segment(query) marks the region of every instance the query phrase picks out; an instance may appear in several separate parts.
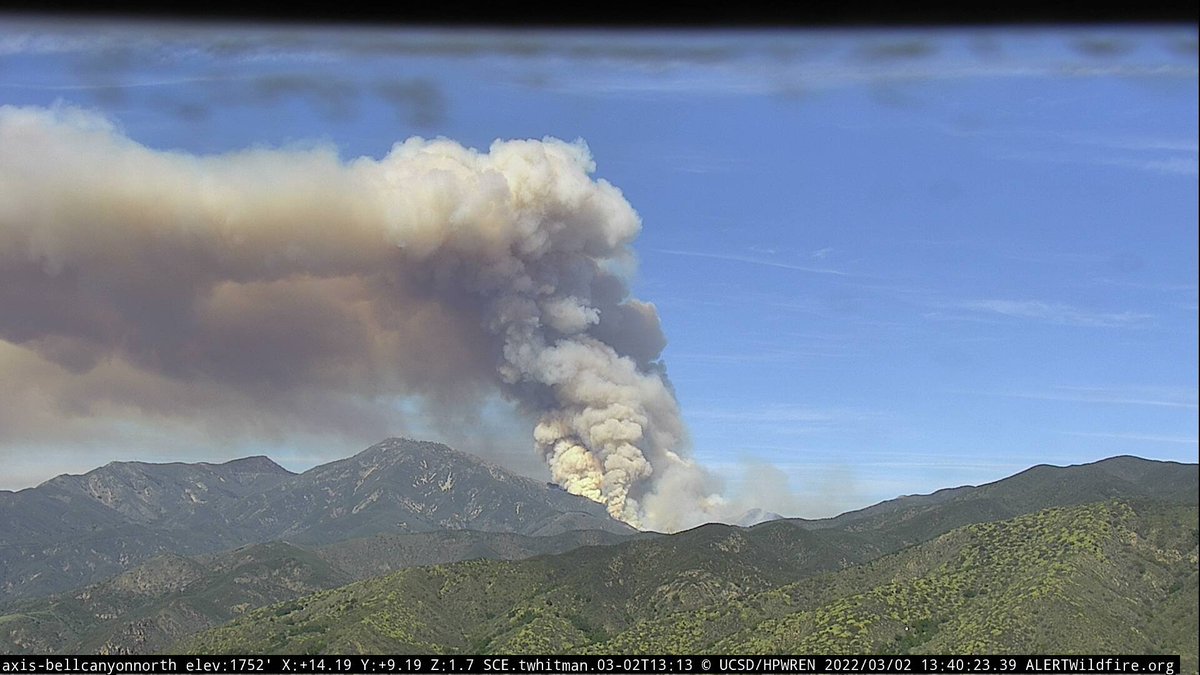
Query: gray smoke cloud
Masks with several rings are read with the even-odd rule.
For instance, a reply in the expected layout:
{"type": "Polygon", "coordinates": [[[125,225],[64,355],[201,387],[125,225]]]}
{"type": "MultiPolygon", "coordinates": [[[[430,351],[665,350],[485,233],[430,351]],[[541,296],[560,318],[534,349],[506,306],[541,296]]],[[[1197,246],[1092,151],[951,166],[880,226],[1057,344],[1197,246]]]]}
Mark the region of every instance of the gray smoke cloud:
{"type": "Polygon", "coordinates": [[[713,478],[686,456],[687,435],[660,357],[665,341],[654,305],[631,298],[627,281],[641,219],[615,186],[591,176],[595,168],[586,145],[549,139],[498,141],[484,154],[448,140],[406,139],[382,159],[340,160],[335,148],[258,149],[208,156],[150,149],[127,137],[110,121],[85,110],[0,107],[0,380],[19,383],[0,412],[0,436],[38,436],[30,420],[112,415],[131,410],[149,420],[186,414],[253,426],[270,414],[314,425],[379,425],[377,409],[355,404],[400,396],[419,397],[431,408],[459,409],[499,390],[535,421],[533,440],[556,482],[571,492],[602,502],[615,517],[639,526],[670,530],[706,521],[722,504],[713,478]]]}

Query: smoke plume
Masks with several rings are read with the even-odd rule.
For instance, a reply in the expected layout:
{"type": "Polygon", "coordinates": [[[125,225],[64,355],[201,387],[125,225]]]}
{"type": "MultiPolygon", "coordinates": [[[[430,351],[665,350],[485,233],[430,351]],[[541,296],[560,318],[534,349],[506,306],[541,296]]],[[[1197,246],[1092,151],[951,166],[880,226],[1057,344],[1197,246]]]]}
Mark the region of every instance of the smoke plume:
{"type": "Polygon", "coordinates": [[[613,516],[637,525],[669,530],[699,522],[719,503],[711,477],[686,457],[686,430],[659,356],[665,341],[654,305],[630,297],[627,277],[640,218],[614,185],[590,177],[595,165],[582,142],[497,140],[485,154],[443,139],[403,141],[381,159],[340,160],[335,148],[259,149],[209,156],[149,149],[126,137],[109,121],[78,109],[0,108],[0,378],[38,391],[49,404],[83,417],[132,408],[152,417],[188,413],[233,419],[246,405],[322,418],[332,409],[402,396],[419,397],[433,407],[462,408],[497,390],[537,421],[532,438],[557,484],[604,504],[613,516]]]}

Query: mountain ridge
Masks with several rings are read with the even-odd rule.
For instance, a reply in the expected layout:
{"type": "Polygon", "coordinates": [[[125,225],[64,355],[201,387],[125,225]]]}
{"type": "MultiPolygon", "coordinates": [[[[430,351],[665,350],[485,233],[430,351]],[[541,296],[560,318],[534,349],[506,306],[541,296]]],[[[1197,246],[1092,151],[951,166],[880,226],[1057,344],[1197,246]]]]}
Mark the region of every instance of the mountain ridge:
{"type": "Polygon", "coordinates": [[[295,474],[262,455],[217,463],[183,463],[113,462],[81,475],[62,474],[34,488],[0,492],[0,601],[48,595],[111,577],[163,553],[200,554],[284,538],[312,545],[388,532],[425,532],[462,529],[544,535],[591,528],[625,535],[636,530],[611,518],[602,505],[516,474],[440,444],[391,437],[354,455],[295,474]]]}
{"type": "MultiPolygon", "coordinates": [[[[477,560],[466,568],[486,570],[489,580],[478,592],[489,593],[517,578],[548,577],[534,585],[555,607],[590,596],[594,611],[563,623],[537,611],[528,625],[513,626],[508,637],[494,636],[494,646],[527,644],[532,629],[592,635],[598,643],[632,629],[627,618],[647,607],[669,612],[707,612],[716,603],[735,603],[800,580],[853,568],[932,540],[958,528],[1004,520],[1006,512],[1053,509],[1075,497],[1053,489],[1058,482],[1028,482],[1046,472],[1036,470],[986,484],[982,497],[969,498],[975,486],[938,491],[935,503],[912,502],[908,497],[876,505],[870,515],[820,527],[782,518],[746,528],[712,522],[674,535],[569,532],[552,537],[450,530],[405,534],[382,534],[319,546],[296,541],[265,542],[224,552],[187,557],[167,553],[113,579],[44,600],[26,600],[0,609],[0,647],[26,651],[152,651],[236,617],[227,608],[247,613],[272,602],[304,603],[313,592],[331,592],[340,584],[408,569],[413,578],[431,578],[428,570],[467,559],[477,560]],[[526,562],[491,567],[489,562],[529,558],[526,562]],[[230,573],[237,563],[254,572],[230,573]]],[[[1135,461],[1131,469],[1120,462],[1062,468],[1069,480],[1082,486],[1107,485],[1125,493],[1124,499],[1144,499],[1148,488],[1170,484],[1177,503],[1196,503],[1195,466],[1135,461]],[[1105,482],[1113,465],[1134,481],[1105,482]]],[[[373,451],[328,470],[348,473],[355,485],[365,470],[397,458],[374,446],[373,451]]],[[[406,456],[427,471],[436,464],[421,464],[422,452],[439,447],[414,445],[406,456]]],[[[434,471],[421,484],[440,494],[447,475],[434,471]]],[[[1183,601],[1171,605],[1178,616],[1189,617],[1183,601]]],[[[546,486],[554,499],[566,492],[546,486]]],[[[492,469],[481,465],[475,468],[491,476],[492,469]]],[[[374,488],[367,486],[356,499],[370,494],[374,488]]],[[[519,592],[509,599],[524,603],[519,592]]],[[[454,452],[437,456],[454,460],[454,452]]]]}
{"type": "Polygon", "coordinates": [[[1181,500],[1195,499],[1200,481],[1197,464],[1145,459],[1129,455],[1119,455],[1090,462],[1062,466],[1038,464],[1004,478],[982,484],[943,488],[927,494],[906,495],[823,519],[788,518],[783,520],[800,527],[813,528],[846,526],[852,524],[863,529],[873,529],[880,523],[901,517],[917,518],[930,509],[955,502],[964,510],[972,508],[992,513],[992,518],[1017,516],[1023,504],[1032,499],[1047,506],[1064,506],[1095,501],[1110,496],[1142,496],[1181,500]]]}
{"type": "Polygon", "coordinates": [[[376,444],[353,456],[317,466],[246,500],[231,519],[234,524],[266,533],[268,539],[287,538],[302,542],[321,541],[334,534],[332,528],[344,538],[363,536],[397,528],[402,532],[418,532],[445,529],[473,529],[485,531],[508,531],[534,535],[555,534],[572,529],[615,529],[632,533],[632,527],[614,524],[602,505],[561,490],[551,490],[544,484],[439,443],[392,438],[376,444]],[[283,508],[299,514],[285,527],[276,527],[271,515],[283,508]],[[350,491],[333,497],[323,496],[329,484],[344,485],[355,482],[350,491]],[[419,502],[411,497],[414,491],[425,498],[419,502]],[[379,501],[393,508],[380,512],[379,501]],[[390,519],[386,524],[379,522],[380,517],[390,519]]]}
{"type": "MultiPolygon", "coordinates": [[[[1147,500],[1116,499],[1066,507],[1052,507],[1010,519],[962,526],[920,544],[866,561],[787,581],[774,559],[760,557],[756,531],[711,523],[676,535],[512,562],[476,561],[410,569],[261,609],[174,646],[173,653],[604,653],[1060,653],[1179,653],[1194,671],[1196,608],[1186,602],[1194,596],[1197,505],[1147,500]],[[1165,632],[1164,612],[1182,627],[1165,632]]],[[[790,534],[821,538],[838,531],[792,528],[790,534]]]]}

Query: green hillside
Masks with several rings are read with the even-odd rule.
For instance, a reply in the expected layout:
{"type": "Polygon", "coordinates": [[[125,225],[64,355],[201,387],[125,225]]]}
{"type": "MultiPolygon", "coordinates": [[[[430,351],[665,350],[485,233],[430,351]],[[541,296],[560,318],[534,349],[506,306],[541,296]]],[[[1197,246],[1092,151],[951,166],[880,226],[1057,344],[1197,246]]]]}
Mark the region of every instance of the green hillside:
{"type": "Polygon", "coordinates": [[[1010,520],[963,527],[932,541],[852,569],[795,583],[701,611],[649,619],[590,649],[594,651],[699,651],[765,653],[924,653],[955,652],[1062,653],[1078,652],[1181,653],[1195,666],[1197,610],[1194,603],[1197,562],[1197,507],[1149,502],[1114,501],[1077,507],[1051,509],[1010,520]]]}
{"type": "MultiPolygon", "coordinates": [[[[970,615],[998,596],[991,590],[971,586],[982,562],[952,557],[947,536],[1030,513],[1114,497],[1138,505],[1149,498],[1194,507],[1197,502],[1197,466],[1120,457],[1075,467],[1036,467],[994,483],[899,498],[827,520],[782,519],[742,528],[711,524],[671,536],[572,530],[551,536],[463,530],[377,535],[314,548],[279,542],[190,557],[167,553],[106,581],[48,597],[0,603],[0,653],[156,652],[234,619],[231,635],[250,634],[234,651],[350,650],[369,651],[633,651],[792,650],[782,639],[826,603],[851,602],[847,595],[893,583],[886,566],[902,559],[940,580],[952,580],[963,589],[960,605],[912,600],[916,605],[942,608],[937,616],[910,617],[893,608],[875,614],[869,596],[853,621],[865,624],[871,649],[889,651],[929,643],[937,633],[968,641],[982,637],[950,632],[949,616],[970,615]],[[514,565],[480,562],[458,567],[447,563],[473,559],[514,560],[543,555],[514,565]],[[327,595],[310,595],[367,579],[368,583],[328,595],[346,606],[325,604],[327,595]],[[374,580],[404,568],[445,565],[374,580]],[[847,593],[829,595],[841,587],[831,579],[846,580],[847,593]],[[404,611],[392,605],[415,593],[404,611]],[[256,609],[286,601],[292,603],[255,613],[256,609]]],[[[1142,622],[1124,621],[1165,644],[1179,643],[1195,625],[1196,576],[1194,563],[1189,574],[1175,579],[1142,622]]],[[[993,544],[981,558],[1048,578],[1039,557],[1003,560],[993,544]]],[[[859,625],[838,628],[859,636],[859,625]]]]}
{"type": "Polygon", "coordinates": [[[308,550],[283,542],[254,545],[216,554],[188,557],[169,554],[155,558],[110,580],[46,598],[17,601],[0,610],[0,653],[143,653],[164,649],[179,639],[225,622],[253,609],[409,567],[478,558],[517,559],[539,554],[563,552],[582,545],[605,545],[624,540],[625,536],[602,531],[574,531],[547,537],[461,530],[403,535],[379,535],[308,550]]]}
{"type": "Polygon", "coordinates": [[[408,651],[539,651],[543,645],[552,652],[603,640],[648,615],[701,608],[779,586],[794,580],[862,561],[873,549],[858,536],[838,531],[809,532],[790,527],[750,530],[712,523],[674,536],[639,540],[607,547],[582,547],[563,554],[515,562],[479,561],[411,569],[253,612],[229,625],[187,644],[184,650],[401,652],[408,651]]]}
{"type": "MultiPolygon", "coordinates": [[[[1196,506],[1134,500],[1051,509],[1005,521],[964,526],[926,543],[862,564],[837,559],[837,540],[798,542],[790,552],[822,550],[824,558],[797,565],[749,531],[711,525],[672,537],[513,562],[478,561],[409,570],[259,610],[179,645],[182,651],[209,652],[617,652],[621,653],[702,652],[1155,652],[1180,653],[1195,670],[1197,511],[1196,506]],[[850,565],[833,573],[803,578],[803,566],[850,565]]],[[[810,536],[836,535],[853,550],[853,533],[790,530],[810,536]]]]}
{"type": "Polygon", "coordinates": [[[354,578],[320,559],[316,554],[281,542],[250,546],[221,555],[192,558],[175,555],[164,555],[110,580],[71,593],[16,603],[0,619],[0,651],[15,653],[137,653],[150,649],[159,649],[184,636],[224,622],[253,607],[258,607],[348,583],[354,578]]]}

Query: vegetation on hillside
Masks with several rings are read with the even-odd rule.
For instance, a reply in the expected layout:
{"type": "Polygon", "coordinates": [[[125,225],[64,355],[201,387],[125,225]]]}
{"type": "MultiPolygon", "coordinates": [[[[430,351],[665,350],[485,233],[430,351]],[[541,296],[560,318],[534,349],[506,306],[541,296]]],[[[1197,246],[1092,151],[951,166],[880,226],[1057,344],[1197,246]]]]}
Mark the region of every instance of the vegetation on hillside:
{"type": "Polygon", "coordinates": [[[1137,500],[1115,500],[960,527],[931,541],[864,563],[793,582],[794,572],[774,573],[781,563],[741,529],[710,526],[673,538],[674,550],[664,551],[657,541],[634,542],[609,549],[586,549],[518,562],[478,561],[408,570],[260,610],[180,645],[185,652],[292,652],[673,653],[874,653],[935,652],[1066,653],[1179,653],[1195,669],[1196,584],[1197,514],[1196,506],[1137,500]]]}

